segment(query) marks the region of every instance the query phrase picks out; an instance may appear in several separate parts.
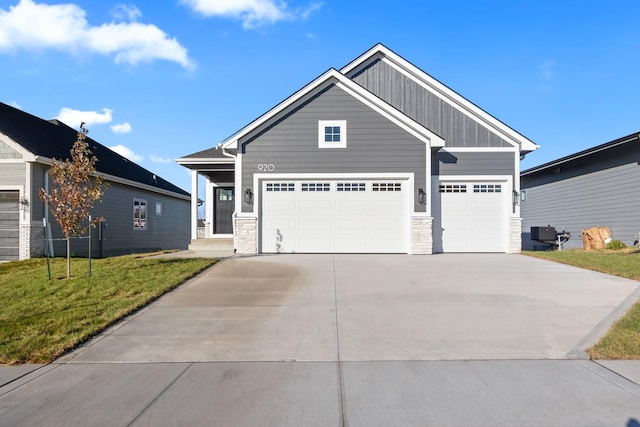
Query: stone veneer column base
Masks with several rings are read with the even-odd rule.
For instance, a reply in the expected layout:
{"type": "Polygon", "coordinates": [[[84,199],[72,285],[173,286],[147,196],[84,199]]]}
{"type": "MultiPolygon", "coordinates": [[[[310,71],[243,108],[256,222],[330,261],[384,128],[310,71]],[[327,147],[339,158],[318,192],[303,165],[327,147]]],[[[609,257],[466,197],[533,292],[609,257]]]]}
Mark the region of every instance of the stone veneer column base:
{"type": "Polygon", "coordinates": [[[410,254],[433,254],[433,217],[411,217],[411,231],[410,254]]]}
{"type": "Polygon", "coordinates": [[[234,224],[234,231],[236,247],[236,253],[241,254],[257,254],[257,218],[236,217],[234,224]]]}
{"type": "Polygon", "coordinates": [[[42,225],[36,224],[25,224],[20,225],[19,242],[19,260],[24,260],[36,257],[40,257],[44,256],[43,241],[43,235],[44,229],[42,225]]]}
{"type": "Polygon", "coordinates": [[[508,235],[509,243],[507,253],[520,253],[522,246],[522,232],[521,228],[522,226],[522,218],[510,218],[509,223],[509,237],[508,235]]]}

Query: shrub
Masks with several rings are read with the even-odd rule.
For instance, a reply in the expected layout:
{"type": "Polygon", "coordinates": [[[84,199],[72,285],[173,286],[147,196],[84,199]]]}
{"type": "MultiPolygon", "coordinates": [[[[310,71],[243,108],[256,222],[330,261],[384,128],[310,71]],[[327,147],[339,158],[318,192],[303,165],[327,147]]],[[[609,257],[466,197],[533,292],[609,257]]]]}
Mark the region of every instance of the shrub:
{"type": "Polygon", "coordinates": [[[627,245],[623,242],[619,240],[612,240],[606,245],[606,249],[617,250],[627,248],[627,245]]]}

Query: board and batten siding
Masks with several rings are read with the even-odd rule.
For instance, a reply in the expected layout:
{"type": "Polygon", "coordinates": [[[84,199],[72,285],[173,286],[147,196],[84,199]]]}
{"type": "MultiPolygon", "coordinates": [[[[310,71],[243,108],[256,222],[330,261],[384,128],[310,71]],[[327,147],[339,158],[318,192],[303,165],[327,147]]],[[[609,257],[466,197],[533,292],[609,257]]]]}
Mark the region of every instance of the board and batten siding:
{"type": "Polygon", "coordinates": [[[631,246],[640,230],[640,167],[635,162],[581,175],[577,174],[567,179],[555,180],[550,175],[546,183],[537,178],[533,187],[525,176],[522,180],[522,188],[526,193],[526,200],[521,202],[521,215],[523,219],[523,249],[534,249],[534,247],[544,247],[543,243],[530,241],[530,226],[554,226],[558,231],[565,230],[571,233],[571,238],[563,247],[568,248],[582,248],[581,230],[597,226],[610,227],[613,239],[620,240],[631,246]]]}
{"type": "Polygon", "coordinates": [[[444,139],[447,147],[513,147],[509,143],[472,118],[462,112],[441,98],[432,93],[408,77],[381,60],[376,60],[353,77],[353,80],[444,139]]]}
{"type": "MultiPolygon", "coordinates": [[[[101,255],[97,229],[92,229],[93,237],[92,256],[115,256],[132,253],[171,249],[187,249],[191,236],[190,225],[190,201],[159,194],[116,183],[110,182],[101,201],[95,204],[91,212],[92,217],[104,217],[102,248],[101,255]],[[133,198],[147,201],[147,230],[133,230],[133,198]],[[162,215],[156,215],[156,202],[162,203],[162,215]]],[[[77,255],[85,256],[88,252],[88,242],[84,240],[73,240],[72,245],[72,251],[77,255]]],[[[51,216],[53,238],[62,238],[61,229],[51,216]]],[[[56,242],[55,247],[56,255],[63,255],[65,251],[63,242],[56,242]]]]}
{"type": "MultiPolygon", "coordinates": [[[[274,164],[274,173],[325,173],[329,174],[362,173],[414,174],[414,193],[419,188],[426,188],[426,144],[413,136],[336,86],[332,85],[289,113],[281,119],[256,135],[249,135],[239,142],[243,150],[242,161],[242,190],[249,188],[253,190],[253,175],[258,172],[258,164],[274,164]],[[318,148],[318,120],[347,120],[347,148],[318,148]]],[[[425,206],[418,204],[416,199],[415,212],[425,212],[425,206]]],[[[243,201],[242,212],[249,212],[253,208],[243,201]]]]}

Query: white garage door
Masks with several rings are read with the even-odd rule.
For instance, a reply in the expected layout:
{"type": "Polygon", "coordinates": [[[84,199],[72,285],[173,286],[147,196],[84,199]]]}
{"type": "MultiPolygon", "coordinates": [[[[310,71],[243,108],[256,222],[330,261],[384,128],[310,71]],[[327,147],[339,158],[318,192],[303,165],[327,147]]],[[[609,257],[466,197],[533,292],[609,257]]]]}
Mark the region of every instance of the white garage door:
{"type": "Polygon", "coordinates": [[[408,249],[407,181],[397,180],[359,180],[288,181],[266,181],[262,183],[261,232],[261,251],[268,253],[290,252],[311,253],[406,253],[408,249]]]}
{"type": "Polygon", "coordinates": [[[19,193],[18,191],[0,191],[0,260],[17,260],[19,257],[19,193]]]}
{"type": "Polygon", "coordinates": [[[485,182],[440,182],[434,189],[434,240],[436,252],[506,252],[506,214],[508,207],[506,203],[508,201],[505,183],[485,182]]]}

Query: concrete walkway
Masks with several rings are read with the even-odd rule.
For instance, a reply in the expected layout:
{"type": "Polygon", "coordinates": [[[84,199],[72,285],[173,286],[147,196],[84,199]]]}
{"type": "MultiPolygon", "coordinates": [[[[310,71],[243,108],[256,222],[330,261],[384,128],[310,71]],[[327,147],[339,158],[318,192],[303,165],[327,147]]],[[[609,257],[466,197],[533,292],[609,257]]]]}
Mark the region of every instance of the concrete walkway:
{"type": "Polygon", "coordinates": [[[584,352],[640,295],[637,282],[518,255],[441,255],[428,257],[393,255],[281,255],[227,259],[52,365],[0,369],[0,425],[165,425],[280,426],[471,425],[475,426],[548,425],[634,425],[640,418],[640,362],[607,361],[596,363],[586,359],[584,352]]]}

